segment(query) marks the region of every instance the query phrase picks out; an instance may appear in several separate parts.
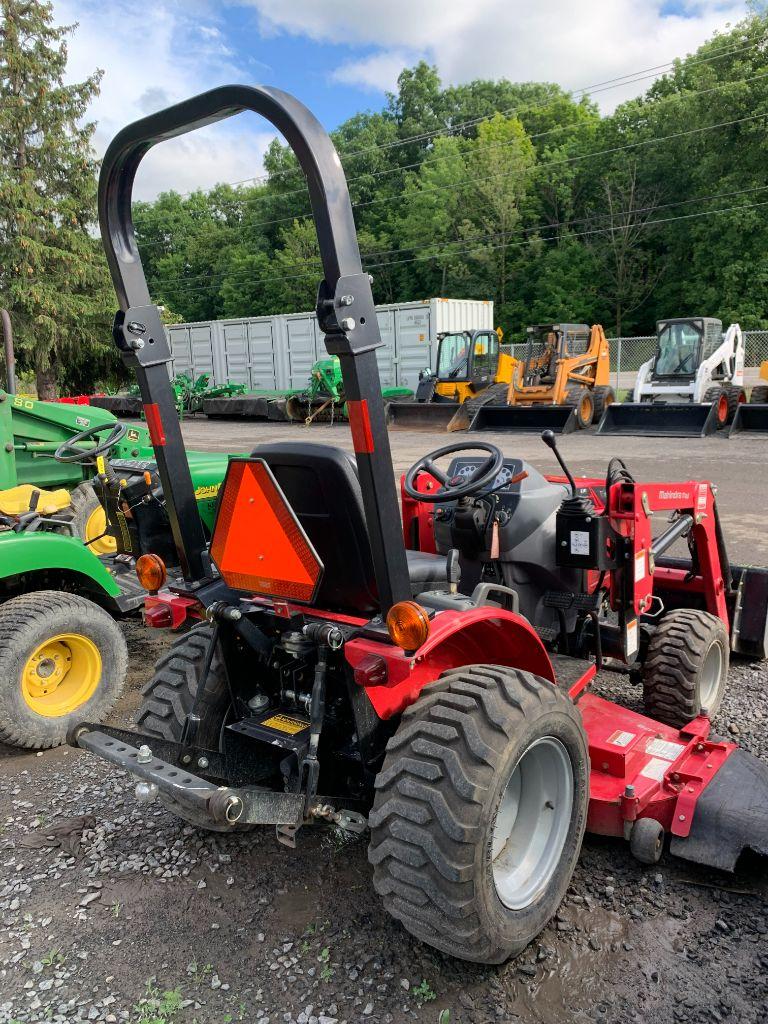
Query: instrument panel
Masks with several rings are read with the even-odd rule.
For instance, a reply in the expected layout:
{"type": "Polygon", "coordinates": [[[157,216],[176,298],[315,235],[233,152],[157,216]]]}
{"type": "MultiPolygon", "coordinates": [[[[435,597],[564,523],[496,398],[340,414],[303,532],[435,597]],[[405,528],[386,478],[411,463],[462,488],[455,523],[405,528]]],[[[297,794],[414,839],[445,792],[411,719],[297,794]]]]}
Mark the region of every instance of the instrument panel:
{"type": "MultiPolygon", "coordinates": [[[[481,493],[488,493],[492,491],[498,491],[502,493],[512,493],[519,489],[520,483],[510,484],[511,479],[523,470],[523,462],[518,459],[505,459],[503,466],[492,483],[485,487],[481,493]]],[[[450,465],[448,473],[449,480],[452,481],[457,478],[461,484],[468,482],[475,473],[486,463],[486,459],[479,457],[461,457],[453,460],[450,465]]]]}

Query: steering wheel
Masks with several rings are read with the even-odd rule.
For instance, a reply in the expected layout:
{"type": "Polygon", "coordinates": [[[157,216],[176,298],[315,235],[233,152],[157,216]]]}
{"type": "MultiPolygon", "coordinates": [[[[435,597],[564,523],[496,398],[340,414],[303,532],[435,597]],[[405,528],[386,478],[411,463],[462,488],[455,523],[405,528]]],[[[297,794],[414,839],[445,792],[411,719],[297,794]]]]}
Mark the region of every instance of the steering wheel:
{"type": "Polygon", "coordinates": [[[477,493],[494,481],[503,467],[504,455],[497,446],[482,442],[476,442],[471,444],[455,443],[441,447],[420,458],[406,473],[404,484],[405,494],[418,501],[433,503],[454,500],[477,493]],[[459,476],[450,478],[440,469],[434,465],[434,461],[446,456],[469,451],[480,451],[488,453],[488,458],[482,462],[469,477],[459,476]],[[442,486],[434,492],[423,492],[416,489],[415,483],[416,476],[423,471],[428,472],[438,480],[442,486]]]}
{"type": "Polygon", "coordinates": [[[97,424],[75,434],[63,442],[54,452],[54,458],[58,461],[64,463],[77,463],[83,465],[88,465],[98,456],[108,453],[118,441],[122,439],[128,429],[125,424],[116,421],[112,423],[97,424]],[[108,430],[108,435],[104,440],[88,448],[77,447],[81,442],[97,438],[108,430]]]}

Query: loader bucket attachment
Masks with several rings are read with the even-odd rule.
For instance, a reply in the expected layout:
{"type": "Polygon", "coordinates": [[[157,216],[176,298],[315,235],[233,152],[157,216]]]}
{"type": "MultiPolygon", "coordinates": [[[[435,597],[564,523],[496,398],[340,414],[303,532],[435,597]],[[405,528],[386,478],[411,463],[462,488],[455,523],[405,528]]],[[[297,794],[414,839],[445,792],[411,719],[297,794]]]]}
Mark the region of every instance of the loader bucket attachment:
{"type": "Polygon", "coordinates": [[[577,429],[576,410],[569,406],[553,405],[494,405],[488,404],[478,408],[469,427],[470,432],[490,431],[537,432],[547,429],[563,434],[571,433],[577,429]]]}
{"type": "Polygon", "coordinates": [[[95,395],[90,398],[89,405],[106,410],[118,417],[139,418],[142,412],[142,402],[140,396],[124,395],[95,395]]]}
{"type": "Polygon", "coordinates": [[[711,435],[718,429],[716,404],[670,403],[613,403],[606,408],[597,430],[597,434],[613,434],[634,436],[695,437],[711,435]]]}
{"type": "Polygon", "coordinates": [[[691,831],[685,839],[673,835],[670,844],[670,852],[675,856],[722,870],[733,871],[741,854],[748,849],[768,858],[768,765],[750,753],[737,748],[727,759],[704,789],[696,802],[691,831]]]}
{"type": "Polygon", "coordinates": [[[748,433],[768,435],[768,404],[749,404],[743,403],[738,405],[728,436],[740,433],[748,433]]]}
{"type": "Polygon", "coordinates": [[[203,412],[207,417],[223,419],[228,418],[242,418],[260,420],[268,420],[268,398],[264,396],[249,395],[225,397],[207,399],[203,400],[203,412]]]}
{"type": "Polygon", "coordinates": [[[386,408],[387,422],[390,427],[442,431],[447,430],[455,415],[462,408],[459,402],[389,402],[386,408]]]}

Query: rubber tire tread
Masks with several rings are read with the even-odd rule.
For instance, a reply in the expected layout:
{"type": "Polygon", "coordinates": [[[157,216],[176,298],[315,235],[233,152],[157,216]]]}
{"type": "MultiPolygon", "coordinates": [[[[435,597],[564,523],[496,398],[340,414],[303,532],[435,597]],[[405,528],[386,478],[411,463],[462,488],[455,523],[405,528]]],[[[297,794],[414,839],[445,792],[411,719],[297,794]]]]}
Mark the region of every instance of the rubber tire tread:
{"type": "Polygon", "coordinates": [[[594,421],[594,396],[592,396],[592,414],[587,421],[581,414],[580,405],[585,393],[589,393],[589,389],[579,385],[580,386],[572,386],[567,389],[563,400],[563,405],[575,409],[576,413],[577,424],[579,429],[587,429],[594,421]]]}
{"type": "MultiPolygon", "coordinates": [[[[650,640],[642,674],[644,706],[647,714],[658,721],[680,729],[699,715],[702,708],[700,695],[699,674],[703,659],[714,640],[719,639],[723,648],[724,665],[723,679],[727,678],[729,659],[729,645],[728,634],[722,621],[714,615],[695,609],[676,609],[666,614],[650,640]]],[[[723,684],[712,706],[707,709],[711,717],[715,715],[722,701],[725,687],[723,684]]]]}
{"type": "Polygon", "coordinates": [[[614,389],[609,386],[595,386],[592,391],[594,406],[593,423],[596,424],[601,420],[607,405],[616,401],[614,389]],[[607,401],[610,397],[610,403],[607,401]]]}
{"type": "Polygon", "coordinates": [[[768,404],[768,385],[758,385],[752,388],[749,400],[749,404],[768,404]]]}
{"type": "Polygon", "coordinates": [[[374,885],[387,911],[417,938],[448,954],[479,963],[500,963],[524,949],[556,911],[569,884],[578,857],[585,828],[589,781],[589,758],[580,713],[568,696],[549,682],[527,672],[499,665],[473,665],[447,671],[404,712],[398,730],[388,743],[384,762],[375,784],[376,794],[369,820],[371,831],[368,860],[374,865],[374,885]],[[503,907],[496,894],[490,866],[490,840],[495,816],[518,746],[542,718],[541,729],[563,728],[577,753],[578,767],[574,767],[574,802],[571,825],[562,860],[546,891],[527,909],[517,915],[503,907]],[[500,919],[507,934],[502,934],[498,926],[500,919]]]}
{"type": "Polygon", "coordinates": [[[127,645],[119,626],[105,610],[85,597],[61,591],[40,590],[16,596],[0,604],[0,742],[23,748],[44,750],[64,744],[69,728],[83,721],[100,722],[106,719],[122,693],[128,666],[127,645]],[[19,679],[22,664],[45,638],[66,632],[79,632],[91,638],[99,649],[102,657],[102,678],[90,699],[68,715],[48,718],[38,714],[24,701],[19,679]]]}

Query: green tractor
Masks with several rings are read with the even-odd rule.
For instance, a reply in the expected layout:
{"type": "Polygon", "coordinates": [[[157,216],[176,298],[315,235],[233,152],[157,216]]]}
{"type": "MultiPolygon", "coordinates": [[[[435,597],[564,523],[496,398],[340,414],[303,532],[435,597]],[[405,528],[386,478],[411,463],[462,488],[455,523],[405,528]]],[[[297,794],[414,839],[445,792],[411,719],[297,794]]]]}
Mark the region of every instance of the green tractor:
{"type": "MultiPolygon", "coordinates": [[[[115,618],[140,610],[147,594],[136,575],[136,562],[146,550],[165,553],[164,573],[172,580],[179,571],[157,466],[146,428],[119,423],[110,413],[89,407],[46,403],[0,392],[0,699],[0,742],[22,747],[43,749],[63,743],[69,726],[86,712],[104,720],[122,691],[127,665],[126,643],[115,618]]],[[[218,490],[230,458],[226,455],[188,452],[196,505],[206,534],[212,529],[218,490]]]]}

